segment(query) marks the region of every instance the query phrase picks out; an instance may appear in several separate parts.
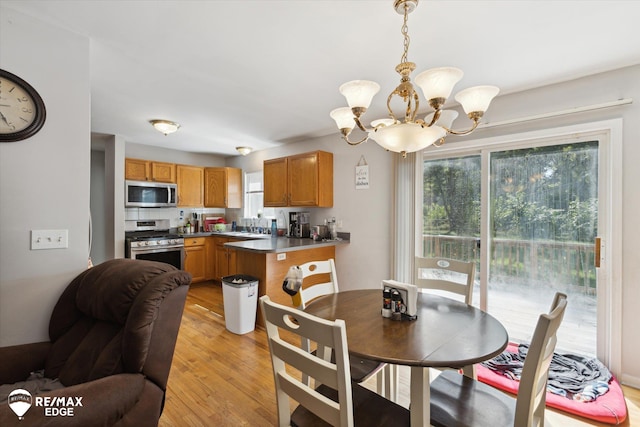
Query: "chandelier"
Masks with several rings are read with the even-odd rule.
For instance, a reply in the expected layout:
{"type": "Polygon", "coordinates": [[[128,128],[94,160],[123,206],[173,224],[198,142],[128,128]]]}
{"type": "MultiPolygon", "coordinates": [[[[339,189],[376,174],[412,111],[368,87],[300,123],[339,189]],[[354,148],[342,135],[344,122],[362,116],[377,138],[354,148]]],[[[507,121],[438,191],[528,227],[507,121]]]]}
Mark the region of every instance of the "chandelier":
{"type": "Polygon", "coordinates": [[[401,30],[404,40],[404,50],[400,63],[395,69],[401,76],[400,83],[387,97],[387,106],[389,117],[372,121],[370,130],[362,124],[361,118],[371,103],[372,99],[380,89],[379,85],[373,81],[357,80],[344,83],[339,89],[346,99],[349,107],[342,107],[331,111],[330,116],[335,120],[344,140],[351,145],[357,145],[371,139],[387,150],[400,153],[405,157],[407,153],[421,150],[431,145],[441,146],[448,134],[465,135],[474,131],[491,101],[500,92],[496,86],[479,86],[468,88],[457,93],[455,97],[473,124],[466,130],[452,130],[452,124],[458,115],[457,111],[442,109],[455,84],[462,79],[463,71],[453,67],[443,67],[431,69],[418,74],[414,82],[419,86],[433,111],[423,119],[416,119],[420,105],[419,97],[409,76],[416,69],[416,64],[407,60],[409,47],[408,16],[417,6],[419,0],[394,0],[394,8],[398,13],[404,15],[404,21],[401,30]],[[393,97],[401,97],[405,107],[404,116],[401,121],[392,110],[391,105],[393,97]],[[349,140],[349,135],[356,126],[366,134],[362,139],[355,141],[349,140]]]}

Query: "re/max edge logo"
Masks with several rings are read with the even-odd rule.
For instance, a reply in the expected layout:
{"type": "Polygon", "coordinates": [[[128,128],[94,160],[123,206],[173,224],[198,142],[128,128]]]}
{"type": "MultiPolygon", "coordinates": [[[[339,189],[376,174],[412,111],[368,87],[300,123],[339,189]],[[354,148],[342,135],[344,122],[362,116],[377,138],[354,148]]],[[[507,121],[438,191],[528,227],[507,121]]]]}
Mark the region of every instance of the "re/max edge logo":
{"type": "Polygon", "coordinates": [[[63,416],[66,417],[74,417],[74,408],[83,406],[82,397],[77,396],[71,397],[60,396],[56,397],[44,396],[36,396],[34,400],[29,391],[22,389],[16,389],[9,394],[8,399],[8,405],[20,420],[24,419],[24,415],[33,404],[37,407],[44,407],[44,416],[51,417],[63,416]]]}

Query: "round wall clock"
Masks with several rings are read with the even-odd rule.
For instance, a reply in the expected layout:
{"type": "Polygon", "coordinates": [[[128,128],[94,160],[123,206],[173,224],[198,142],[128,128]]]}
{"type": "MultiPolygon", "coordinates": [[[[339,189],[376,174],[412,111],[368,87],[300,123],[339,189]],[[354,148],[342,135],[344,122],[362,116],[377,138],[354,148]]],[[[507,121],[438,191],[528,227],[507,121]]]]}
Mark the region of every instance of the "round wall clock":
{"type": "Polygon", "coordinates": [[[0,142],[8,142],[19,141],[31,137],[41,129],[44,124],[46,116],[46,111],[44,103],[37,91],[29,84],[19,77],[7,71],[0,69],[0,142]]]}

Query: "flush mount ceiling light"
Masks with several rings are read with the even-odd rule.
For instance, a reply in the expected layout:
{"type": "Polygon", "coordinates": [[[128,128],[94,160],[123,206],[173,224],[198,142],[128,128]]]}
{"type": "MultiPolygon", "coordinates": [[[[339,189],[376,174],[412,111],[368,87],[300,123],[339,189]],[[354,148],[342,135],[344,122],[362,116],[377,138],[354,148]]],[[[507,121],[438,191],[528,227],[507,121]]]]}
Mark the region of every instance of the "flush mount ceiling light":
{"type": "Polygon", "coordinates": [[[172,133],[176,132],[180,128],[179,124],[171,121],[165,120],[150,120],[150,122],[154,128],[165,135],[165,136],[172,133]]]}
{"type": "Polygon", "coordinates": [[[433,144],[437,146],[442,145],[447,134],[462,135],[468,134],[475,130],[493,98],[498,94],[499,90],[496,86],[476,86],[458,92],[455,97],[473,123],[470,129],[462,131],[451,129],[452,123],[458,115],[457,111],[441,110],[456,83],[461,80],[463,73],[460,69],[449,67],[433,68],[417,75],[415,81],[422,91],[430,106],[434,111],[423,119],[416,119],[419,108],[419,96],[410,80],[410,74],[416,67],[415,63],[407,61],[409,45],[408,16],[417,6],[419,0],[394,0],[394,9],[405,17],[401,31],[404,38],[404,52],[401,58],[401,63],[394,68],[401,76],[400,83],[387,98],[387,107],[390,118],[374,120],[371,124],[372,129],[368,129],[361,123],[361,117],[370,105],[373,97],[380,89],[379,85],[373,81],[357,80],[342,84],[339,89],[347,100],[348,107],[337,108],[329,113],[342,133],[342,137],[349,145],[357,145],[366,141],[370,138],[387,150],[400,153],[405,157],[407,153],[421,150],[433,144]],[[401,97],[406,107],[403,120],[399,120],[390,106],[393,96],[401,97]],[[356,126],[362,131],[368,133],[359,141],[352,141],[348,138],[351,132],[356,126]]]}
{"type": "Polygon", "coordinates": [[[242,146],[238,146],[240,147],[236,147],[236,149],[241,155],[245,156],[252,152],[252,148],[250,147],[242,146]]]}

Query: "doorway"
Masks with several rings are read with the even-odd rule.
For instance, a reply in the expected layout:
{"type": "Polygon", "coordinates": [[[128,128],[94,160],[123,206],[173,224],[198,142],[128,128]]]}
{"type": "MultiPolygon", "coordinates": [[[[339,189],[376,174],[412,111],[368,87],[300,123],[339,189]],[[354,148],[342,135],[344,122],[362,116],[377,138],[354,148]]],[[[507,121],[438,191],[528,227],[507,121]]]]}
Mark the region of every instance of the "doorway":
{"type": "Polygon", "coordinates": [[[513,341],[529,342],[539,313],[547,312],[554,293],[560,291],[568,294],[570,302],[559,335],[558,350],[595,356],[609,365],[616,335],[609,332],[616,321],[616,299],[612,297],[611,269],[605,274],[595,266],[596,249],[595,237],[611,242],[612,195],[607,190],[612,183],[611,146],[608,132],[585,132],[566,136],[519,140],[516,136],[511,140],[503,138],[496,144],[475,143],[481,150],[467,144],[457,149],[430,151],[423,154],[423,173],[421,233],[417,254],[475,261],[478,269],[473,301],[475,305],[491,313],[505,325],[513,341]]]}

